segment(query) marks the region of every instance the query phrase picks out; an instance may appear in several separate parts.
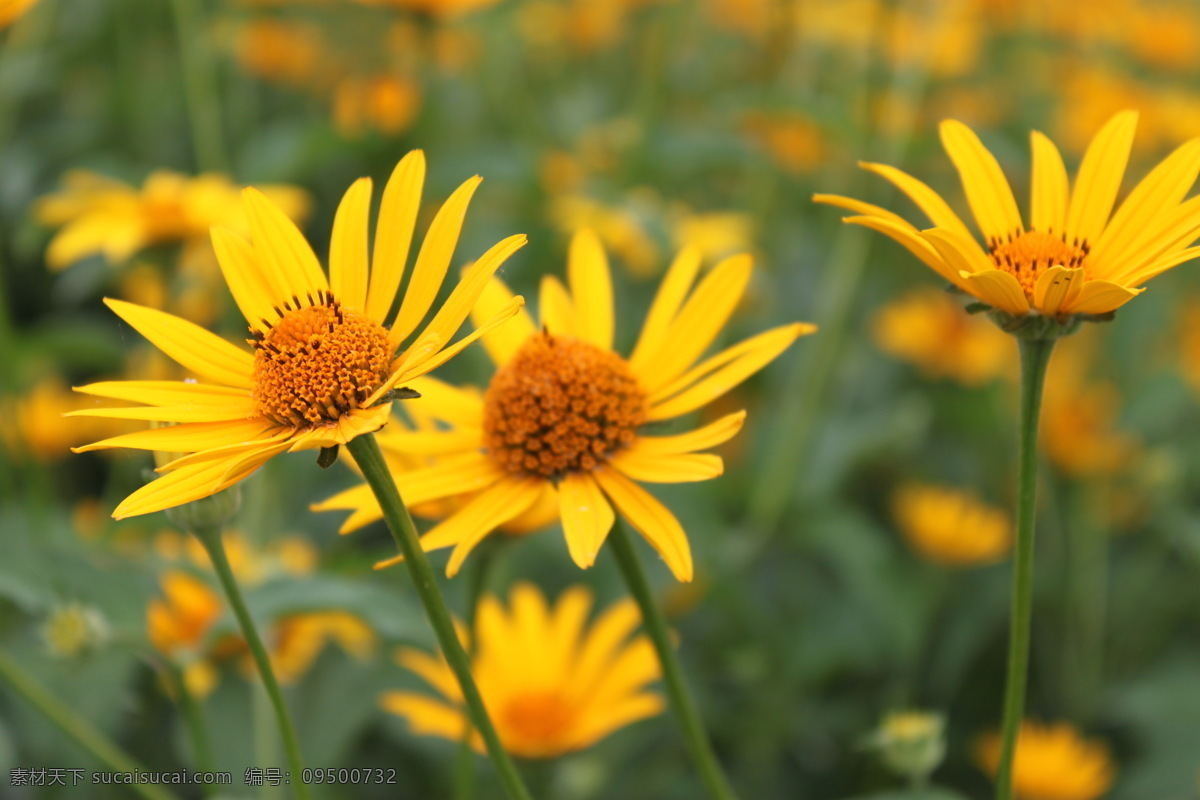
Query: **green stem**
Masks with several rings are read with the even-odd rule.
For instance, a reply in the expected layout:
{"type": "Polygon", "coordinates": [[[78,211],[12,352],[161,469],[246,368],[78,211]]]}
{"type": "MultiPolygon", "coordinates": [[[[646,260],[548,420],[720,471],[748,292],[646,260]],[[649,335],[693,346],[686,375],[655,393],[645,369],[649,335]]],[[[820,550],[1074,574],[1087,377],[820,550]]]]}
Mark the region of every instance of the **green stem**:
{"type": "Polygon", "coordinates": [[[216,69],[211,54],[210,41],[200,0],[173,0],[174,15],[195,157],[200,172],[226,171],[228,167],[223,140],[219,99],[216,83],[216,69]]]}
{"type": "Polygon", "coordinates": [[[276,678],[267,652],[233,574],[219,531],[212,528],[204,529],[197,527],[193,532],[206,549],[222,587],[238,621],[273,707],[297,797],[306,800],[309,796],[307,785],[302,780],[304,766],[295,732],[280,687],[276,678]]]}
{"type": "MultiPolygon", "coordinates": [[[[38,683],[4,652],[0,649],[0,675],[11,687],[65,734],[109,769],[116,772],[131,773],[146,770],[143,766],[123,751],[89,722],[81,718],[38,683]]],[[[157,785],[133,783],[129,785],[132,790],[147,800],[174,800],[175,796],[157,785]]]]}
{"type": "Polygon", "coordinates": [[[1018,339],[1021,367],[1018,468],[1017,522],[1009,642],[1009,651],[1001,733],[1002,747],[997,776],[996,800],[1013,800],[1012,769],[1019,728],[1022,720],[1026,691],[1032,615],[1034,536],[1036,509],[1037,457],[1038,426],[1042,393],[1047,368],[1055,339],[1018,339]]]}
{"type": "Polygon", "coordinates": [[[432,568],[419,543],[416,528],[401,498],[373,434],[364,434],[350,441],[346,446],[376,497],[388,526],[409,570],[426,612],[427,617],[436,634],[444,656],[455,675],[462,691],[468,714],[476,730],[480,733],[506,792],[511,800],[530,800],[529,793],[493,726],[470,671],[470,661],[458,638],[452,619],[436,583],[432,568]]]}
{"type": "Polygon", "coordinates": [[[735,795],[719,764],[703,726],[698,709],[677,659],[667,626],[655,602],[649,583],[624,522],[618,520],[608,538],[629,591],[640,607],[643,619],[643,625],[655,648],[662,668],[662,677],[672,708],[683,730],[685,741],[710,795],[716,800],[735,800],[735,795]]]}
{"type": "MultiPolygon", "coordinates": [[[[469,566],[466,614],[466,625],[471,637],[468,647],[468,655],[474,658],[477,636],[475,625],[479,601],[486,587],[491,566],[495,556],[494,550],[486,540],[477,551],[469,566]]],[[[474,752],[471,746],[471,731],[468,727],[460,741],[455,766],[454,797],[458,800],[471,800],[474,793],[474,752]]]]}
{"type": "MultiPolygon", "coordinates": [[[[167,670],[176,691],[185,720],[192,746],[194,761],[199,770],[207,772],[215,772],[216,768],[206,727],[201,708],[195,697],[187,686],[183,670],[173,663],[168,663],[167,670]]],[[[204,786],[205,796],[214,794],[214,787],[204,786]]]]}

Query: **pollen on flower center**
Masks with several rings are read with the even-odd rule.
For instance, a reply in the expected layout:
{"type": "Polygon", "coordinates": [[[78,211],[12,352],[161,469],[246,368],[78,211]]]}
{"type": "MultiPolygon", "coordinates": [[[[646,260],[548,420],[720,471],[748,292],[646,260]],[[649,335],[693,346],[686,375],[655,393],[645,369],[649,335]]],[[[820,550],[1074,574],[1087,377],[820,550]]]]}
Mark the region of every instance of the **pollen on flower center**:
{"type": "Polygon", "coordinates": [[[494,376],[485,396],[484,435],[487,451],[508,471],[557,479],[568,471],[590,471],[605,461],[612,453],[633,441],[637,427],[645,420],[645,393],[626,362],[616,354],[575,338],[551,335],[547,332],[531,338],[494,376]]]}
{"type": "Polygon", "coordinates": [[[1072,268],[1081,266],[1090,252],[1090,244],[1085,241],[1075,241],[1069,244],[1062,235],[1034,230],[1010,235],[1003,239],[995,239],[989,242],[991,259],[997,268],[1014,274],[1026,294],[1032,299],[1034,286],[1042,273],[1054,265],[1072,268]]]}
{"type": "Polygon", "coordinates": [[[342,307],[331,294],[324,293],[317,304],[301,307],[298,300],[285,305],[286,312],[265,334],[250,343],[256,348],[253,377],[253,396],[258,412],[280,424],[304,427],[336,421],[352,409],[359,407],[389,377],[390,355],[387,330],[359,313],[342,307]]]}

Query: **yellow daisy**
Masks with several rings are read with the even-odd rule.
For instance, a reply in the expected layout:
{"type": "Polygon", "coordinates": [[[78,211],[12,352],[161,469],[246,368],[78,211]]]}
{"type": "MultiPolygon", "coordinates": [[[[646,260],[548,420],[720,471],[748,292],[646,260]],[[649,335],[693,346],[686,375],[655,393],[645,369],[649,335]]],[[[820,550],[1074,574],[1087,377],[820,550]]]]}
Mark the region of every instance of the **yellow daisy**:
{"type": "MultiPolygon", "coordinates": [[[[659,678],[660,672],[650,641],[644,636],[629,638],[641,620],[635,603],[627,597],[606,609],[589,628],[584,625],[593,601],[590,592],[579,585],[568,589],[551,609],[540,591],[530,584],[519,584],[511,591],[509,611],[493,596],[484,597],[479,605],[472,672],[504,747],[514,755],[529,758],[549,758],[587,747],[624,726],[662,712],[662,698],[644,687],[659,678]]],[[[457,683],[445,661],[410,647],[397,652],[397,661],[442,694],[444,702],[416,692],[388,692],[380,699],[384,709],[406,718],[414,732],[460,741],[468,725],[457,683]]],[[[471,743],[482,753],[482,743],[476,734],[471,743]]]]}
{"type": "MultiPolygon", "coordinates": [[[[1095,800],[1106,793],[1114,782],[1115,770],[1109,749],[1102,741],[1085,739],[1076,728],[1066,723],[1042,724],[1026,720],[1021,726],[1013,764],[1013,787],[1018,800],[1095,800]]],[[[977,758],[990,775],[995,775],[1000,759],[1000,738],[994,734],[983,738],[978,746],[977,758]]]]}
{"type": "Polygon", "coordinates": [[[982,502],[973,495],[953,488],[908,483],[897,490],[892,502],[895,519],[904,536],[913,548],[932,561],[951,566],[968,566],[995,562],[1005,557],[1011,547],[1012,525],[1006,512],[982,502]]]}
{"type": "MultiPolygon", "coordinates": [[[[656,296],[633,352],[627,359],[613,351],[614,317],[610,269],[598,238],[587,229],[573,237],[568,260],[569,289],[553,276],[542,279],[540,326],[525,312],[483,340],[498,368],[484,395],[424,379],[418,389],[434,398],[427,406],[448,428],[389,440],[390,452],[438,456],[434,466],[394,474],[406,502],[416,505],[445,497],[472,495],[456,512],[421,538],[425,550],[455,546],[446,573],[453,577],[471,550],[495,528],[547,504],[562,523],[571,557],[582,568],[590,567],[614,522],[614,507],[657,550],[678,580],[688,581],[694,572],[688,539],[674,515],[637,482],[672,483],[708,480],[723,473],[722,458],[704,452],[732,438],[741,428],[746,412],[738,411],[696,430],[669,436],[645,435],[642,425],[674,419],[707,405],[767,365],[799,337],[816,329],[800,322],[768,330],[696,363],[716,338],[740,300],[750,278],[752,262],[745,254],[722,261],[692,289],[702,262],[697,250],[688,247],[672,264],[656,296]]],[[[380,517],[379,506],[366,485],[351,489],[313,507],[317,510],[348,509],[355,512],[341,529],[345,533],[380,517]]],[[[511,293],[494,279],[474,312],[480,318],[512,304],[511,293]]]]}
{"type": "Polygon", "coordinates": [[[926,184],[890,166],[865,162],[862,167],[889,180],[922,210],[935,227],[922,230],[884,208],[837,195],[816,195],[814,199],[854,211],[845,221],[877,230],[896,240],[953,285],[995,309],[1019,319],[1038,314],[1061,321],[1072,315],[1107,315],[1143,291],[1140,286],[1162,272],[1200,255],[1200,248],[1188,246],[1200,235],[1200,196],[1184,201],[1200,170],[1200,138],[1186,142],[1148,174],[1113,213],[1134,136],[1138,114],[1128,110],[1115,115],[1094,138],[1084,156],[1072,189],[1059,151],[1045,135],[1032,132],[1032,186],[1028,229],[999,163],[967,126],[950,119],[940,126],[941,140],[959,173],[971,209],[985,242],[981,245],[947,203],[926,184]]]}
{"type": "Polygon", "coordinates": [[[335,447],[386,425],[395,388],[441,365],[481,335],[516,313],[524,301],[513,297],[471,335],[449,344],[498,267],[526,241],[522,234],[498,242],[466,270],[448,299],[418,334],[414,335],[433,305],[451,260],[470,199],[481,179],[474,177],[462,184],[438,211],[424,240],[395,318],[388,327],[408,256],[424,181],[425,161],[419,150],[400,161],[383,194],[370,269],[368,265],[369,213],[372,185],[366,177],[351,185],[337,211],[331,239],[329,278],[297,227],[260,192],[250,187],[243,192],[251,239],[221,227],[213,229],[213,243],[229,289],[249,324],[251,352],[180,318],[128,302],[105,300],[112,310],[166,354],[202,380],[101,382],[78,388],[84,394],[143,403],[145,407],[81,409],[73,414],[175,423],[171,426],[110,438],[77,450],[120,447],[189,454],[158,468],[165,475],[128,496],[112,514],[117,519],[165,509],[211,495],[245,478],[270,458],[285,451],[335,447]]]}

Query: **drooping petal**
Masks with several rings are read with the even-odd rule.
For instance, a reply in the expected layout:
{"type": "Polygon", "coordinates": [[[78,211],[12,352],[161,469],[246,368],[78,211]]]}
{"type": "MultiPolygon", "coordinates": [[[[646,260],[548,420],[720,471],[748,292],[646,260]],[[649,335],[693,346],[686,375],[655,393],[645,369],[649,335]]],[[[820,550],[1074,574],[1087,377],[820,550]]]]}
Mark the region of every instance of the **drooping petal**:
{"type": "Polygon", "coordinates": [[[686,582],[691,581],[693,576],[693,562],[687,537],[677,519],[663,504],[639,486],[615,470],[603,466],[592,472],[596,480],[621,513],[630,523],[654,548],[664,560],[676,579],[686,582]]]}
{"type": "Polygon", "coordinates": [[[71,449],[77,453],[110,448],[125,448],[171,452],[190,452],[233,444],[249,442],[275,427],[275,423],[259,418],[184,424],[135,432],[106,439],[71,449]]]}
{"type": "Polygon", "coordinates": [[[934,248],[951,270],[960,275],[964,272],[973,273],[988,271],[994,269],[995,265],[975,247],[973,241],[946,229],[934,228],[921,232],[922,238],[934,248]]]}
{"type": "Polygon", "coordinates": [[[741,429],[747,416],[744,410],[729,414],[703,427],[686,433],[667,436],[638,436],[630,447],[635,451],[651,454],[679,454],[695,452],[714,448],[733,438],[741,429]]]}
{"type": "Polygon", "coordinates": [[[1024,231],[1018,207],[1010,186],[994,156],[987,150],[974,132],[964,124],[955,120],[944,120],[939,129],[943,145],[959,173],[968,202],[985,239],[990,243],[1024,231]]]}
{"type": "Polygon", "coordinates": [[[1037,231],[1062,234],[1065,228],[1069,191],[1069,180],[1061,154],[1050,139],[1038,131],[1032,131],[1031,136],[1032,163],[1031,212],[1030,219],[1032,228],[1037,231]]]}
{"type": "Polygon", "coordinates": [[[864,162],[859,162],[860,167],[883,177],[904,193],[926,214],[933,226],[954,230],[969,239],[973,238],[969,229],[939,194],[922,181],[896,168],[883,164],[864,162]]]}
{"type": "Polygon", "coordinates": [[[1120,187],[1131,149],[1138,118],[1137,111],[1124,111],[1115,115],[1101,130],[1093,140],[1085,153],[1073,189],[1067,217],[1066,232],[1069,244],[1080,242],[1096,243],[1106,225],[1120,187]]]}
{"type": "Polygon", "coordinates": [[[918,229],[899,215],[883,207],[848,197],[837,195],[817,193],[813,195],[812,201],[841,208],[851,211],[854,215],[876,217],[898,226],[911,229],[914,234],[918,229]]]}
{"type": "Polygon", "coordinates": [[[358,311],[365,311],[369,271],[368,258],[369,216],[373,182],[368,178],[361,178],[353,183],[344,195],[336,213],[331,236],[329,263],[330,272],[329,279],[331,291],[341,304],[358,311]]]}
{"type": "Polygon", "coordinates": [[[225,385],[246,388],[252,386],[253,356],[201,327],[171,314],[111,298],[104,298],[105,304],[165,354],[187,369],[201,376],[225,385]]]}
{"type": "Polygon", "coordinates": [[[611,350],[614,330],[614,307],[610,268],[603,247],[595,233],[588,229],[582,229],[574,235],[570,244],[568,259],[568,277],[571,294],[578,318],[576,331],[580,338],[606,350],[611,350]]]}
{"type": "Polygon", "coordinates": [[[1085,283],[1084,268],[1067,268],[1060,266],[1054,266],[1045,270],[1039,277],[1034,287],[1034,307],[1046,316],[1058,316],[1071,306],[1079,295],[1085,283]]]}
{"type": "Polygon", "coordinates": [[[1101,314],[1113,311],[1141,293],[1145,289],[1135,289],[1122,286],[1104,280],[1091,280],[1085,282],[1076,300],[1064,313],[1079,314],[1101,314]]]}
{"type": "Polygon", "coordinates": [[[95,396],[159,406],[205,407],[234,405],[243,408],[253,408],[249,393],[243,389],[194,383],[183,381],[105,381],[74,387],[74,391],[95,396]]]}
{"type": "Polygon", "coordinates": [[[557,484],[559,507],[565,537],[571,557],[578,566],[585,569],[593,565],[596,557],[615,520],[615,514],[600,488],[588,473],[568,472],[557,484]]]}
{"type": "Polygon", "coordinates": [[[986,303],[1016,316],[1026,315],[1029,311],[1029,304],[1025,294],[1015,277],[1011,273],[994,269],[972,274],[962,274],[968,292],[986,303]]]}
{"type": "Polygon", "coordinates": [[[952,268],[932,245],[922,237],[921,233],[910,226],[902,226],[877,217],[849,217],[842,220],[849,224],[855,224],[875,230],[886,235],[904,247],[948,282],[960,288],[965,288],[958,270],[952,268]]]}
{"type": "Polygon", "coordinates": [[[425,159],[422,151],[415,150],[408,153],[398,164],[385,187],[380,207],[375,237],[366,310],[367,317],[382,325],[386,323],[401,283],[410,249],[420,204],[425,172],[425,159]]]}

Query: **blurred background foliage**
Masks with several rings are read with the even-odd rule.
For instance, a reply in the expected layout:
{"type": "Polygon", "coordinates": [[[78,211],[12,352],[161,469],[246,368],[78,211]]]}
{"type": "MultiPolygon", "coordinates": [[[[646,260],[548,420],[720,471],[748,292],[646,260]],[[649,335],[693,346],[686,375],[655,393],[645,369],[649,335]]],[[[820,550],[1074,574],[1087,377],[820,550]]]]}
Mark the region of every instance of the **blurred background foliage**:
{"type": "MultiPolygon", "coordinates": [[[[249,676],[229,612],[214,598],[210,570],[162,514],[113,523],[107,514],[152,465],[136,452],[72,456],[67,447],[110,435],[114,425],[59,416],[79,404],[69,385],[151,369],[147,346],[98,302],[110,295],[177,311],[237,338],[236,315],[203,234],[241,185],[284,184],[318,254],[326,252],[335,202],[357,176],[383,180],[403,152],[418,146],[429,154],[431,205],[473,172],[484,176],[457,259],[515,231],[531,236],[503,277],[531,297],[542,273],[561,273],[569,233],[584,224],[598,230],[618,270],[618,344],[630,344],[661,272],[679,246],[697,243],[710,257],[753,251],[759,268],[729,341],[783,320],[813,320],[823,327],[712,412],[749,408],[746,433],[724,449],[726,475],[713,484],[655,490],[682,518],[697,556],[697,582],[679,586],[657,565],[653,572],[720,755],[744,798],[900,797],[904,784],[879,756],[880,720],[891,711],[921,707],[944,715],[946,759],[932,776],[941,797],[984,797],[990,789],[977,744],[998,723],[1008,601],[1007,535],[1014,479],[1015,347],[983,318],[966,317],[914,258],[809,202],[816,190],[886,201],[885,185],[855,168],[857,158],[896,164],[961,200],[935,124],[950,115],[974,126],[1004,165],[1020,198],[1028,195],[1028,129],[1044,130],[1074,159],[1109,114],[1129,106],[1142,112],[1132,174],[1200,131],[1200,8],[1171,0],[837,0],[46,0],[1,4],[0,133],[0,376],[4,455],[0,459],[0,647],[153,770],[196,766],[173,687],[182,679],[199,695],[221,770],[281,763],[264,697],[249,676]],[[225,180],[196,190],[189,179],[209,172],[225,180]]],[[[1056,355],[1046,405],[1030,717],[1068,723],[1102,749],[1115,771],[1112,799],[1200,797],[1200,427],[1200,281],[1185,268],[1056,355]]],[[[318,797],[449,797],[455,745],[414,735],[377,705],[381,692],[420,683],[390,660],[397,645],[433,646],[406,576],[369,567],[394,551],[383,525],[339,538],[338,518],[306,509],[355,480],[343,464],[321,471],[304,455],[275,460],[244,486],[235,524],[241,574],[281,664],[309,766],[398,768],[400,786],[317,787],[318,797]]],[[[668,715],[620,731],[590,750],[525,768],[541,798],[696,798],[701,790],[668,715]]],[[[515,538],[497,550],[490,590],[532,579],[551,596],[584,582],[607,604],[622,593],[611,557],[580,573],[553,532],[515,538]]],[[[0,768],[94,764],[15,695],[0,692],[0,768]]],[[[454,380],[487,381],[484,354],[470,351],[442,371],[454,380]]],[[[71,790],[8,787],[4,797],[74,797],[71,790]]],[[[466,580],[447,585],[462,614],[466,580]]],[[[498,796],[487,778],[478,796],[498,796]]]]}

